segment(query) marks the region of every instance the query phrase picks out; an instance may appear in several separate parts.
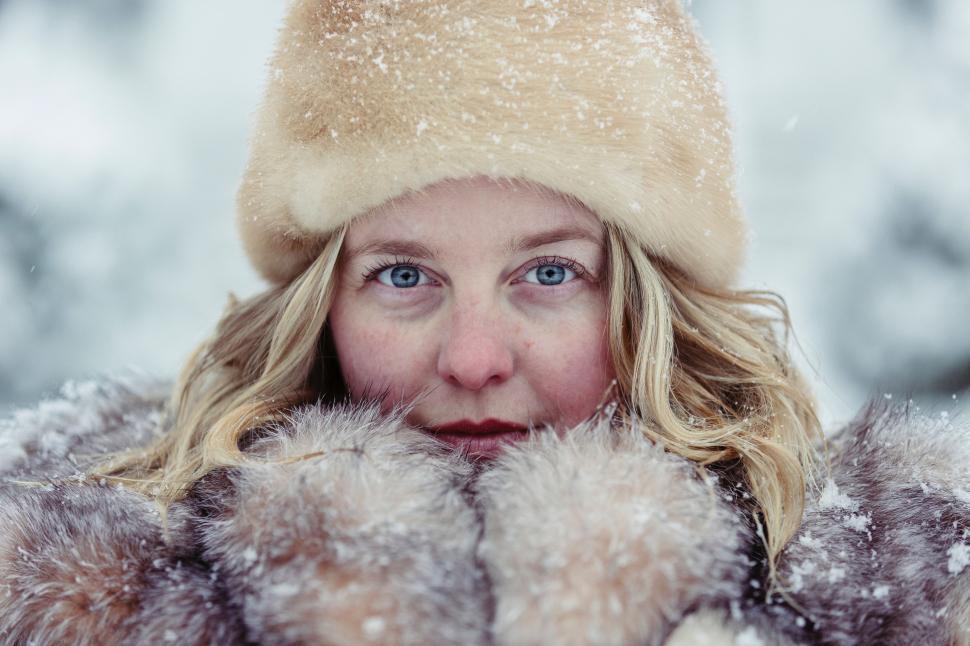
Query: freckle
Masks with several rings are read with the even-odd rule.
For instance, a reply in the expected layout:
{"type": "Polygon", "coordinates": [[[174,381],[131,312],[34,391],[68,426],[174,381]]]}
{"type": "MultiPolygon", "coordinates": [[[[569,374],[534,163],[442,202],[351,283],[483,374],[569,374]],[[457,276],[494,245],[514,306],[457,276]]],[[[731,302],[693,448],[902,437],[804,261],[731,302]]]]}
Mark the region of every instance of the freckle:
{"type": "Polygon", "coordinates": [[[534,346],[535,342],[532,340],[526,340],[525,342],[525,346],[528,350],[529,349],[534,346]]]}

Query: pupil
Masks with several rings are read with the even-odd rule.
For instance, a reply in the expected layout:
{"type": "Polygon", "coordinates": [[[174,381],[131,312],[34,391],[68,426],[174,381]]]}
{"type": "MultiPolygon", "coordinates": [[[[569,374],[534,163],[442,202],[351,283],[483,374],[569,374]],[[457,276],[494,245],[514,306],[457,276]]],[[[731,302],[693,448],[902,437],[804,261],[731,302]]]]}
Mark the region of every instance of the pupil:
{"type": "Polygon", "coordinates": [[[406,266],[397,266],[391,270],[391,279],[393,284],[397,287],[411,287],[417,284],[419,276],[414,267],[406,266]]]}
{"type": "Polygon", "coordinates": [[[563,267],[556,265],[543,265],[538,269],[537,274],[540,283],[547,285],[555,285],[561,283],[565,276],[565,270],[563,267]]]}

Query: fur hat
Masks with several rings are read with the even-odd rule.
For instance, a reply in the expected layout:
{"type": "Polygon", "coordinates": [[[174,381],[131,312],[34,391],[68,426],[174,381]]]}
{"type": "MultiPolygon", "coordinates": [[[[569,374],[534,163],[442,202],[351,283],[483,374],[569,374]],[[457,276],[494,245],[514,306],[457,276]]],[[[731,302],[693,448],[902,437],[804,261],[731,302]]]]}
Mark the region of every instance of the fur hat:
{"type": "Polygon", "coordinates": [[[482,175],[531,181],[577,197],[604,220],[620,225],[655,255],[670,261],[705,286],[726,286],[733,282],[743,261],[747,233],[735,193],[730,129],[710,58],[679,0],[295,0],[291,5],[272,61],[266,95],[251,142],[251,154],[238,197],[240,230],[247,252],[259,271],[273,283],[287,282],[304,270],[319,253],[324,238],[337,227],[388,200],[446,179],[482,175]]]}

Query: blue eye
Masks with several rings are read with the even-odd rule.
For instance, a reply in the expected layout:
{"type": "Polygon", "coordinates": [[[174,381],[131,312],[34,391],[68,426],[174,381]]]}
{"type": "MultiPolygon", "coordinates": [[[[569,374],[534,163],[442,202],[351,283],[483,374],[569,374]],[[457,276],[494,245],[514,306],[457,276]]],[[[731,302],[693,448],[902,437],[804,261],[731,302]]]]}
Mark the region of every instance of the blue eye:
{"type": "Polygon", "coordinates": [[[387,267],[376,274],[376,279],[381,283],[388,286],[399,288],[408,288],[427,283],[427,278],[416,266],[400,264],[387,267]],[[422,282],[422,276],[425,280],[422,282]]]}
{"type": "Polygon", "coordinates": [[[576,276],[576,272],[566,267],[555,264],[543,264],[529,270],[525,275],[527,281],[549,286],[559,285],[567,282],[576,276]],[[531,276],[535,276],[536,280],[531,280],[531,276]]]}

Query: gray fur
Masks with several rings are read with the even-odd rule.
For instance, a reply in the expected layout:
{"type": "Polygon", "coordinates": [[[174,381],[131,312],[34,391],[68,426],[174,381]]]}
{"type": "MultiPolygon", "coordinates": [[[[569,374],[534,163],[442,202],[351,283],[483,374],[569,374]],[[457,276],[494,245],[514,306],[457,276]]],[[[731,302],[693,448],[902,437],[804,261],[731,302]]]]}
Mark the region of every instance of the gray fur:
{"type": "Polygon", "coordinates": [[[160,431],[161,409],[171,389],[171,383],[143,373],[131,371],[111,378],[88,381],[69,381],[62,386],[58,396],[41,402],[34,408],[14,411],[7,419],[0,419],[0,475],[31,477],[64,477],[81,472],[106,452],[143,445],[160,431]]]}
{"type": "Polygon", "coordinates": [[[967,643],[970,613],[970,425],[959,419],[929,418],[902,407],[871,406],[831,441],[832,467],[811,493],[801,529],[782,555],[780,570],[788,592],[765,599],[764,558],[738,488],[724,475],[719,480],[634,434],[622,435],[593,422],[560,437],[544,432],[511,449],[486,470],[474,469],[392,415],[383,417],[373,407],[304,407],[246,448],[259,460],[210,473],[171,509],[169,533],[163,533],[157,509],[148,499],[119,487],[70,480],[28,489],[11,480],[72,476],[100,451],[140,445],[161,431],[159,410],[170,386],[163,381],[132,375],[68,388],[61,397],[0,422],[0,580],[0,643],[349,643],[576,644],[825,643],[967,643]],[[310,454],[306,460],[269,462],[310,454]]]}
{"type": "Polygon", "coordinates": [[[774,623],[788,635],[831,644],[880,643],[970,643],[966,598],[970,590],[970,475],[970,426],[966,421],[917,414],[904,405],[894,406],[870,404],[849,427],[835,438],[830,449],[833,460],[830,473],[820,477],[820,491],[811,496],[800,530],[784,553],[781,571],[788,584],[790,597],[802,613],[773,609],[774,623]]]}

